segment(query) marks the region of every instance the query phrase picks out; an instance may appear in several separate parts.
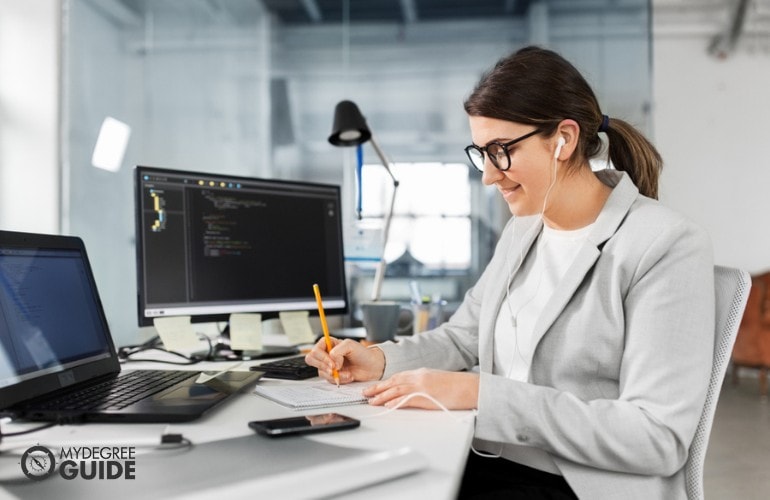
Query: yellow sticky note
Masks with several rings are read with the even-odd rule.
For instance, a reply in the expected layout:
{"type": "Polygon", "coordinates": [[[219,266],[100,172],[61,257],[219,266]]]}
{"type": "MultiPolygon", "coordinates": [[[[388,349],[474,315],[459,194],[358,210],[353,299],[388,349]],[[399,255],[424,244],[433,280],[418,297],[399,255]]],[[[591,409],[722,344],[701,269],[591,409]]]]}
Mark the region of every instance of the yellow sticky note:
{"type": "Polygon", "coordinates": [[[188,350],[200,348],[200,343],[193,329],[189,316],[179,316],[177,317],[169,317],[155,318],[153,322],[156,329],[166,349],[171,351],[188,350]]]}
{"type": "Polygon", "coordinates": [[[309,320],[309,311],[287,311],[279,313],[281,323],[290,343],[295,345],[300,344],[310,344],[315,342],[315,336],[312,330],[309,320]]]}
{"type": "Polygon", "coordinates": [[[239,314],[231,314],[229,321],[229,326],[231,349],[238,350],[257,351],[262,349],[262,333],[261,314],[251,313],[241,313],[239,314]]]}

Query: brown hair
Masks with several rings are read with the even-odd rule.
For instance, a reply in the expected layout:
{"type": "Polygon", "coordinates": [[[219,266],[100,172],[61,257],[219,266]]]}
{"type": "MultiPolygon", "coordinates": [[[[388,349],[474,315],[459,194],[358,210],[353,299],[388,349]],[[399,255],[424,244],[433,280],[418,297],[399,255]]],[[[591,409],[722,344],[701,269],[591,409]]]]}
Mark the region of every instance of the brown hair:
{"type": "Polygon", "coordinates": [[[598,102],[591,88],[576,68],[561,56],[550,50],[531,46],[524,48],[501,60],[488,72],[484,74],[464,104],[465,110],[470,116],[481,116],[537,126],[547,135],[553,134],[561,120],[572,119],[578,123],[581,131],[574,157],[585,162],[601,153],[602,143],[598,135],[600,128],[607,134],[609,158],[616,169],[627,172],[642,194],[652,198],[658,198],[658,180],[662,166],[661,157],[653,145],[632,125],[615,117],[605,121],[598,102]]]}

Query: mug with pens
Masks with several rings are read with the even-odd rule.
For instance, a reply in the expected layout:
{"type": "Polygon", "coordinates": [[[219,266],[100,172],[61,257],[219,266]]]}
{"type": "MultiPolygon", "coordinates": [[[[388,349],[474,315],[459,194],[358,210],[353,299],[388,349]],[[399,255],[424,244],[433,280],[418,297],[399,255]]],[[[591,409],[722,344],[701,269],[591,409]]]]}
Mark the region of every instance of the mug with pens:
{"type": "Polygon", "coordinates": [[[443,313],[446,301],[441,299],[439,293],[432,296],[423,295],[420,293],[419,286],[415,280],[410,281],[411,301],[413,313],[413,333],[416,334],[438,327],[443,321],[443,313]]]}

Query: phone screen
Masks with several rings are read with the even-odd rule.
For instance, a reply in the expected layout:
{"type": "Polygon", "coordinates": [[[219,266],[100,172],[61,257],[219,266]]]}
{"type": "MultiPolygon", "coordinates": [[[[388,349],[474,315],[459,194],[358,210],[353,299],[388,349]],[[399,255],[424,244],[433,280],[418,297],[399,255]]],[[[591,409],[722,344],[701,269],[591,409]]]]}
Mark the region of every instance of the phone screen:
{"type": "Polygon", "coordinates": [[[347,416],[335,413],[324,413],[326,414],[311,415],[249,422],[249,426],[259,434],[271,436],[283,436],[295,434],[322,432],[359,427],[360,421],[347,416]]]}

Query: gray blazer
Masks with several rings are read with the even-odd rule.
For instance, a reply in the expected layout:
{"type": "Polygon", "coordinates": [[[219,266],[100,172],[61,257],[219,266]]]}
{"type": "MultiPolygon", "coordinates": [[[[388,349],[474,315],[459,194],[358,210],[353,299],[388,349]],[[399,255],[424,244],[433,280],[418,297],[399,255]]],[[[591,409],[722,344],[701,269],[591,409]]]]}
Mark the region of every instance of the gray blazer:
{"type": "MultiPolygon", "coordinates": [[[[676,213],[641,195],[626,174],[608,169],[596,174],[613,189],[592,230],[535,326],[536,346],[528,384],[492,374],[494,325],[510,278],[504,253],[527,254],[542,227],[540,216],[518,217],[514,241],[511,221],[506,225],[490,264],[449,321],[438,328],[400,342],[381,345],[386,357],[385,378],[397,372],[424,366],[447,370],[480,369],[480,385],[475,430],[476,441],[532,446],[547,451],[580,499],[686,499],[683,469],[705,399],[712,361],[714,338],[714,289],[712,244],[704,231],[676,213]]],[[[511,272],[518,272],[519,258],[510,259],[511,272]]]]}

